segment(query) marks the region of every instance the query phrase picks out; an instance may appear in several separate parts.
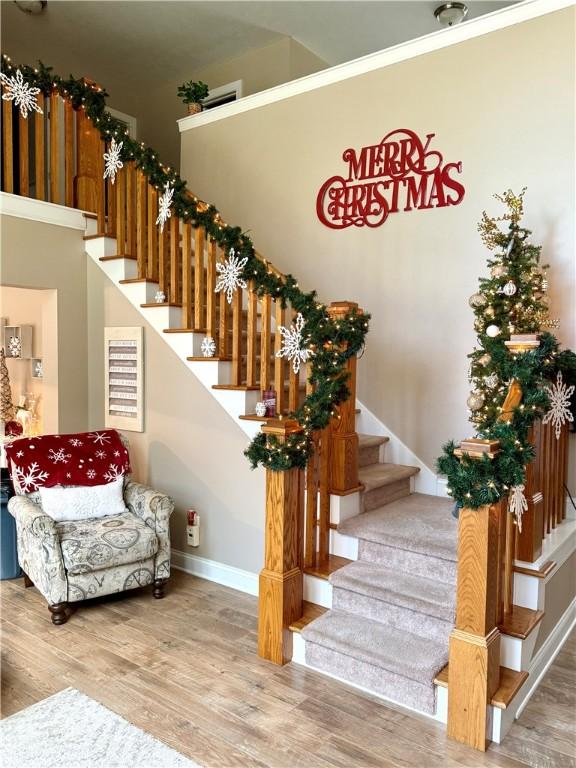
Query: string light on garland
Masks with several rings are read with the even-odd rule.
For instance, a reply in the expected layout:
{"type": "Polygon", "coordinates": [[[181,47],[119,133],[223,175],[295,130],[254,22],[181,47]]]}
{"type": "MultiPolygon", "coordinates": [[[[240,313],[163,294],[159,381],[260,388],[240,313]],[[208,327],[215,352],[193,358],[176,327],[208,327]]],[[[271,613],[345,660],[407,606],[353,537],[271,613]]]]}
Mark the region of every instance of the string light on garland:
{"type": "Polygon", "coordinates": [[[126,134],[126,126],[106,111],[106,89],[81,79],[59,77],[40,61],[37,69],[24,65],[15,68],[8,56],[2,54],[0,71],[8,77],[13,77],[18,69],[25,84],[48,96],[60,94],[76,110],[81,110],[100,133],[102,139],[110,145],[112,138],[122,140],[119,158],[123,163],[132,162],[154,188],[165,191],[168,184],[173,191],[171,204],[166,211],[165,223],[170,213],[197,228],[204,228],[207,237],[229,255],[232,249],[242,265],[237,274],[238,279],[245,283],[249,280],[258,296],[271,296],[283,305],[289,305],[304,318],[311,346],[315,349],[308,374],[315,391],[308,395],[302,407],[290,416],[304,426],[304,434],[277,446],[272,436],[268,447],[263,434],[258,435],[245,452],[252,466],[264,465],[273,470],[283,471],[294,466],[305,467],[313,449],[311,434],[329,425],[332,409],[349,398],[347,361],[362,350],[371,317],[353,309],[335,323],[314,291],[304,293],[292,275],[278,275],[267,262],[257,256],[251,238],[237,226],[231,226],[223,222],[216,208],[192,195],[177,172],[161,163],[156,151],[126,134]]]}
{"type": "Polygon", "coordinates": [[[105,179],[110,178],[111,183],[114,185],[117,171],[123,168],[123,163],[120,157],[123,145],[123,141],[117,144],[114,138],[112,138],[108,152],[104,152],[105,169],[103,178],[105,179]]]}
{"type": "Polygon", "coordinates": [[[14,105],[19,107],[21,116],[27,120],[28,113],[34,111],[43,115],[43,111],[39,105],[36,97],[42,90],[38,87],[32,87],[24,80],[22,72],[19,68],[14,76],[6,75],[4,72],[0,73],[0,78],[2,85],[6,89],[1,98],[6,101],[13,101],[14,105]]]}

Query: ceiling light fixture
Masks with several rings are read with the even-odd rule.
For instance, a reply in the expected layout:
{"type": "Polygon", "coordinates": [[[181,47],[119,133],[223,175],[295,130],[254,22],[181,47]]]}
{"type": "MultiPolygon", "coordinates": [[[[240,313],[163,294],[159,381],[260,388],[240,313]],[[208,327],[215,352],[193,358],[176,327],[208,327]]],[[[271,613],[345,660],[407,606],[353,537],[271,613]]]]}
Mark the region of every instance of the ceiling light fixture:
{"type": "Polygon", "coordinates": [[[47,5],[47,0],[13,0],[19,9],[20,10],[28,15],[36,15],[40,14],[44,10],[47,5]]]}
{"type": "Polygon", "coordinates": [[[434,16],[441,25],[446,27],[450,27],[460,23],[464,20],[468,12],[468,7],[463,2],[447,2],[435,8],[434,16]]]}

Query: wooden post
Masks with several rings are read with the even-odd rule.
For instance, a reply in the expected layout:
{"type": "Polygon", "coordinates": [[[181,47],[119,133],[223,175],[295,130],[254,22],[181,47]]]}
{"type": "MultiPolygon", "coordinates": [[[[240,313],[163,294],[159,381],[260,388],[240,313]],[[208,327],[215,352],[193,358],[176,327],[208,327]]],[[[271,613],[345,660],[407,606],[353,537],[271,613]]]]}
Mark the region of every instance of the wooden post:
{"type": "Polygon", "coordinates": [[[99,131],[87,116],[84,110],[80,109],[77,113],[76,127],[77,137],[76,151],[77,159],[77,174],[74,180],[75,202],[75,207],[95,213],[98,209],[99,176],[101,143],[101,137],[99,131]]]}
{"type": "MultiPolygon", "coordinates": [[[[500,665],[500,635],[497,625],[498,606],[499,528],[500,502],[474,510],[466,508],[460,510],[459,526],[456,621],[449,643],[448,720],[448,737],[483,751],[487,748],[489,727],[488,706],[499,685],[500,665]]],[[[499,448],[492,441],[492,455],[499,448]]]]}
{"type": "MultiPolygon", "coordinates": [[[[516,542],[515,555],[517,559],[532,563],[541,555],[544,527],[544,500],[542,489],[537,486],[537,481],[539,474],[535,460],[526,465],[525,496],[529,507],[522,516],[522,531],[516,533],[516,542]]],[[[534,445],[534,428],[530,428],[529,441],[534,445]]]]}
{"type": "MultiPolygon", "coordinates": [[[[267,470],[266,485],[265,562],[260,575],[259,586],[258,655],[277,664],[284,664],[292,659],[292,636],[288,626],[302,615],[303,586],[302,553],[304,494],[303,470],[294,468],[287,471],[277,471],[267,470]]],[[[261,429],[267,435],[273,435],[283,444],[290,435],[303,431],[298,422],[291,420],[273,420],[261,429]]]]}
{"type": "MultiPolygon", "coordinates": [[[[358,437],[355,426],[356,412],[356,375],[357,361],[355,356],[348,360],[346,370],[350,373],[347,383],[350,393],[350,397],[336,408],[337,414],[331,422],[330,435],[330,491],[339,494],[352,493],[360,488],[358,472],[358,437]]],[[[361,313],[356,303],[350,302],[333,302],[328,309],[328,313],[334,323],[344,317],[354,309],[361,313]]]]}

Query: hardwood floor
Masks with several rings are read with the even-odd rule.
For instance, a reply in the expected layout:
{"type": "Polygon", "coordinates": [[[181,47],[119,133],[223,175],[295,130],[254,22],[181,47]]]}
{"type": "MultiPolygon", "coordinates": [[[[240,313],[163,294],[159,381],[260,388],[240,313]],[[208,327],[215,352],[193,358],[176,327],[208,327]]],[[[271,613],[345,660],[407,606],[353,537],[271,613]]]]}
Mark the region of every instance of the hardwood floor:
{"type": "Polygon", "coordinates": [[[444,726],[377,700],[313,672],[296,666],[276,667],[256,657],[256,598],[175,571],[164,600],[153,600],[150,589],[83,604],[63,627],[53,626],[44,600],[35,589],[24,589],[22,579],[1,582],[2,633],[1,704],[4,717],[69,686],[77,688],[202,765],[214,768],[237,766],[269,766],[273,768],[397,768],[406,766],[428,768],[499,766],[506,768],[567,768],[575,765],[576,633],[572,633],[540,687],[502,745],[493,745],[485,755],[446,740],[444,726]]]}

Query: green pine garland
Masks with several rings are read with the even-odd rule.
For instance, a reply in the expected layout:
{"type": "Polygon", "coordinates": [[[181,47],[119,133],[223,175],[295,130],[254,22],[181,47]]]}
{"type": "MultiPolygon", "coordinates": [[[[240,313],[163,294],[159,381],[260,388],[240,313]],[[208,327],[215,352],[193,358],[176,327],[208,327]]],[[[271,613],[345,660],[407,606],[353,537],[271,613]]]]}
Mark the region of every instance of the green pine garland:
{"type": "MultiPolygon", "coordinates": [[[[500,254],[488,261],[492,277],[479,279],[479,292],[471,297],[470,303],[474,310],[479,346],[471,354],[470,378],[474,386],[470,401],[473,408],[471,421],[477,426],[477,437],[500,440],[500,450],[495,458],[474,459],[465,456],[460,459],[454,455],[455,442],[447,442],[437,463],[438,470],[448,477],[449,493],[459,505],[475,509],[503,498],[512,487],[525,483],[525,467],[534,457],[534,449],[528,440],[530,427],[545,414],[549,406],[549,398],[544,386],[555,380],[560,370],[567,385],[576,382],[576,355],[569,350],[559,351],[557,340],[550,332],[538,333],[539,347],[523,353],[514,355],[504,346],[511,333],[537,333],[546,320],[548,303],[546,275],[539,262],[541,248],[529,243],[530,231],[520,226],[523,209],[524,189],[518,197],[509,190],[503,195],[494,196],[507,206],[507,212],[497,219],[489,218],[485,212],[479,227],[484,244],[491,250],[502,250],[500,254]],[[522,402],[514,411],[511,421],[505,422],[499,419],[508,389],[508,383],[515,378],[522,388],[522,402]],[[499,220],[509,222],[508,231],[502,232],[498,225],[499,220]],[[503,290],[511,281],[516,291],[507,293],[503,290]],[[487,333],[491,326],[500,330],[495,337],[487,333]]],[[[572,412],[576,406],[576,397],[571,402],[572,412]]]]}
{"type": "Polygon", "coordinates": [[[134,162],[157,190],[164,190],[169,183],[174,189],[172,209],[177,216],[197,227],[203,227],[209,236],[227,253],[233,248],[239,259],[247,258],[242,276],[253,283],[258,296],[268,295],[302,314],[305,322],[305,346],[314,348],[310,377],[316,390],[307,397],[302,407],[290,416],[302,424],[303,432],[292,435],[282,445],[275,437],[258,434],[245,453],[253,468],[262,465],[273,470],[282,471],[295,467],[305,467],[313,450],[312,433],[327,427],[337,405],[347,400],[350,394],[347,384],[346,362],[363,348],[371,316],[352,311],[344,318],[332,321],[325,305],[318,301],[316,292],[303,293],[293,275],[278,276],[268,263],[257,256],[251,238],[238,227],[229,226],[223,222],[216,208],[201,201],[189,192],[185,182],[174,169],[165,166],[159,161],[157,152],[129,137],[123,124],[106,111],[106,91],[100,87],[72,77],[65,79],[52,74],[52,69],[39,62],[38,68],[13,65],[8,56],[2,55],[1,72],[9,76],[19,69],[28,84],[38,88],[47,96],[55,92],[70,100],[74,109],[84,111],[98,129],[104,141],[122,141],[121,160],[134,162]]]}

